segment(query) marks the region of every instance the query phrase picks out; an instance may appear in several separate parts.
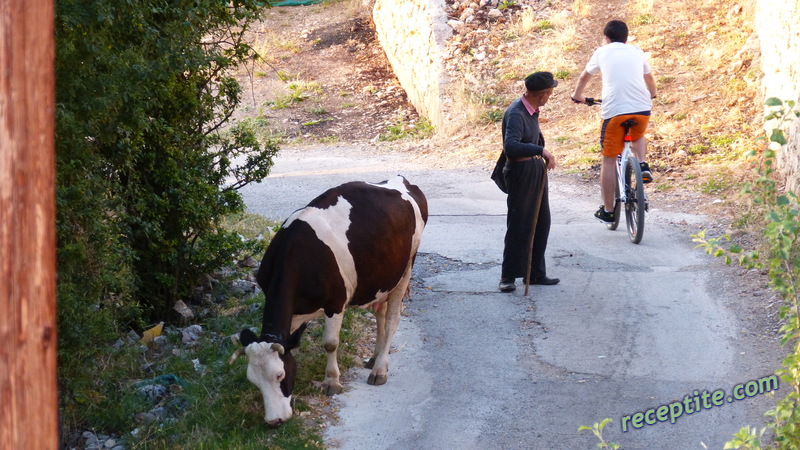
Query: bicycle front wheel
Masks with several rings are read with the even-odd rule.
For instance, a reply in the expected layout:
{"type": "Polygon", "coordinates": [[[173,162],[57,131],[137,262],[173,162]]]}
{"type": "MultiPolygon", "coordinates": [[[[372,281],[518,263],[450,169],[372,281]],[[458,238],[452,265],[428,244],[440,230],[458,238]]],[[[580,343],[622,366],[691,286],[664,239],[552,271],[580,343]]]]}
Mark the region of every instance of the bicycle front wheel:
{"type": "Polygon", "coordinates": [[[626,199],[625,206],[627,226],[630,240],[635,244],[640,243],[643,237],[645,218],[646,204],[640,164],[633,155],[627,161],[625,172],[625,177],[626,199]]]}

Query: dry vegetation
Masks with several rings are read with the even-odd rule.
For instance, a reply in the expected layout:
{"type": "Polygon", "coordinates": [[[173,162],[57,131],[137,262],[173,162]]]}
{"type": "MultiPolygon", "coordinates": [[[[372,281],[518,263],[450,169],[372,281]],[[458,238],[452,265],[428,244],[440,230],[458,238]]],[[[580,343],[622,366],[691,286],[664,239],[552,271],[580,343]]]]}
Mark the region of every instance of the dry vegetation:
{"type": "MultiPolygon", "coordinates": [[[[619,18],[627,22],[631,30],[630,42],[647,51],[659,89],[649,133],[649,158],[657,176],[653,201],[689,203],[705,206],[712,202],[706,197],[723,198],[736,196],[739,184],[750,172],[750,165],[741,157],[756,146],[755,139],[761,132],[762,102],[759,96],[758,47],[752,36],[752,8],[749,2],[728,0],[672,1],[641,0],[628,2],[576,0],[572,1],[537,2],[531,7],[515,11],[506,22],[485,24],[482,43],[473,42],[474,31],[454,38],[460,42],[469,42],[476,48],[492,48],[487,57],[477,61],[468,51],[456,51],[449,65],[451,74],[464,81],[456,97],[461,101],[464,121],[451,133],[469,154],[484,155],[490,161],[499,149],[499,125],[488,120],[499,118],[508,102],[522,92],[521,77],[535,70],[549,70],[562,80],[543,114],[544,129],[549,145],[564,169],[594,180],[599,168],[597,137],[599,125],[598,109],[570,103],[569,98],[579,75],[592,52],[602,42],[602,27],[608,20],[619,18]],[[482,117],[484,123],[477,128],[470,122],[482,117]]],[[[587,95],[600,96],[601,84],[598,75],[587,88],[587,95]]],[[[714,209],[724,207],[725,203],[717,203],[714,209]]]]}
{"type": "MultiPolygon", "coordinates": [[[[543,113],[543,130],[563,172],[577,174],[579,179],[595,182],[599,166],[598,144],[599,109],[573,104],[568,98],[584,65],[602,39],[602,26],[613,18],[625,19],[631,30],[630,41],[648,53],[659,88],[649,134],[649,158],[658,181],[652,186],[653,201],[661,206],[718,211],[735,201],[711,203],[716,199],[733,199],[751,167],[741,156],[756,146],[755,139],[761,132],[762,100],[759,96],[758,47],[752,36],[752,0],[630,0],[524,0],[504,2],[503,18],[483,18],[458,31],[448,43],[447,70],[452,80],[455,117],[431,139],[405,139],[389,145],[419,157],[459,154],[461,161],[484,161],[489,167],[500,148],[499,120],[506,105],[522,92],[521,78],[535,70],[550,70],[562,81],[543,113]]],[[[375,38],[369,5],[360,0],[348,0],[303,7],[274,7],[252,37],[264,58],[243,74],[252,95],[241,117],[253,117],[266,132],[293,144],[377,141],[403,129],[412,129],[419,122],[375,38]]],[[[447,0],[448,16],[456,19],[470,4],[469,0],[447,0]]],[[[599,75],[588,85],[587,94],[601,95],[599,75]]]]}

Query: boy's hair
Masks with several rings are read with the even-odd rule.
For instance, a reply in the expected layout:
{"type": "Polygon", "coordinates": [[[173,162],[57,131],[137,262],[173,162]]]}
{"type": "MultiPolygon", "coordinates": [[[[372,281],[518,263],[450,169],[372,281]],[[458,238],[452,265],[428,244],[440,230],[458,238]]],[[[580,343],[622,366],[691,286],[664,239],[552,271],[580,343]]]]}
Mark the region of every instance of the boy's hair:
{"type": "Polygon", "coordinates": [[[628,28],[624,21],[616,20],[612,20],[607,23],[604,29],[604,35],[609,38],[610,42],[617,42],[626,43],[628,36],[628,28]]]}

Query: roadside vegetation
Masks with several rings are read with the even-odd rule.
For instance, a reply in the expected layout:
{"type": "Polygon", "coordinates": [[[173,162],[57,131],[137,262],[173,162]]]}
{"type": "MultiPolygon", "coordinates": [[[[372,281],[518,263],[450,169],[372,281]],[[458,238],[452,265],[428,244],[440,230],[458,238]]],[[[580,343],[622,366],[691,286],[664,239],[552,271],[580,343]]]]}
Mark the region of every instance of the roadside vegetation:
{"type": "Polygon", "coordinates": [[[705,231],[699,233],[693,238],[708,254],[724,258],[728,264],[734,261],[747,268],[768,271],[769,287],[783,300],[779,315],[783,323],[781,344],[787,347],[788,353],[777,373],[784,384],[789,386],[789,393],[778,400],[776,407],[765,414],[772,419],[767,426],[759,430],[755,427],[745,426],[726,444],[725,449],[796,449],[800,443],[800,340],[800,202],[796,193],[782,191],[779,177],[776,172],[776,150],[787,143],[782,128],[789,122],[800,118],[800,110],[794,100],[784,101],[771,97],[766,103],[772,110],[765,119],[776,125],[766,142],[765,148],[759,152],[753,151],[748,155],[755,166],[755,175],[753,180],[746,183],[743,192],[750,201],[750,205],[757,213],[756,225],[761,227],[763,240],[756,248],[745,249],[737,244],[731,244],[729,234],[716,237],[707,236],[705,231]]]}
{"type": "MultiPolygon", "coordinates": [[[[752,179],[743,184],[742,193],[751,216],[751,225],[762,230],[760,238],[747,249],[734,242],[730,235],[710,236],[706,229],[692,236],[694,242],[708,254],[723,259],[727,265],[735,262],[749,270],[765,271],[768,275],[769,287],[784,301],[778,315],[782,321],[780,344],[787,348],[788,355],[784,359],[781,367],[776,372],[785,386],[789,386],[788,395],[784,389],[774,408],[764,413],[771,420],[761,429],[746,424],[725,444],[724,449],[761,450],[765,449],[788,450],[797,449],[800,442],[800,336],[800,200],[795,192],[781,190],[781,177],[776,171],[776,151],[787,142],[782,128],[790,122],[800,118],[800,109],[794,100],[783,101],[772,97],[765,102],[770,110],[765,119],[774,125],[772,132],[758,141],[764,146],[747,154],[748,166],[754,169],[752,179]]],[[[599,440],[598,447],[612,449],[620,447],[603,439],[603,430],[613,419],[607,418],[590,426],[581,426],[578,431],[591,431],[599,440]]]]}

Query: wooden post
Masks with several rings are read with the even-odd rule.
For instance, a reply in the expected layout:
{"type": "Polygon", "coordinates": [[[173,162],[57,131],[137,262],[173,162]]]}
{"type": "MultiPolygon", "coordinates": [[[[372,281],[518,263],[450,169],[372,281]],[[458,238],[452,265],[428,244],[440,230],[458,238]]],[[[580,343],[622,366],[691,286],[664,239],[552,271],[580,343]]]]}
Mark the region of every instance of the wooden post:
{"type": "Polygon", "coordinates": [[[54,0],[0,0],[0,447],[12,449],[58,449],[58,403],[56,373],[55,227],[54,86],[54,0]]]}

